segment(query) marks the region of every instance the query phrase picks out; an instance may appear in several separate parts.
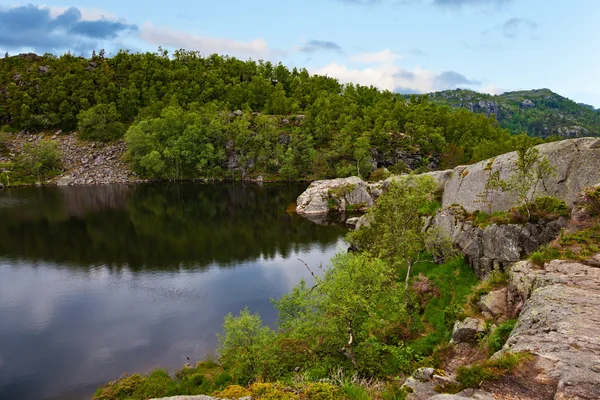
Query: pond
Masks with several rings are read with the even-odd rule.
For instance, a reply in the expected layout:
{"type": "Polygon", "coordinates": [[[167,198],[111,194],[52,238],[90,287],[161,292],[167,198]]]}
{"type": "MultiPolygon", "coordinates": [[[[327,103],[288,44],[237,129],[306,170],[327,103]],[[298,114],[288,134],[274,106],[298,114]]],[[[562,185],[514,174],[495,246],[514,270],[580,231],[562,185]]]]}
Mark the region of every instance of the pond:
{"type": "Polygon", "coordinates": [[[310,280],[310,273],[299,259],[310,265],[326,264],[337,251],[343,250],[345,229],[335,226],[320,226],[286,210],[307,185],[187,184],[27,188],[0,191],[0,399],[89,399],[98,386],[127,372],[146,372],[161,366],[173,371],[189,361],[198,361],[215,352],[224,317],[228,312],[237,313],[246,306],[261,314],[264,322],[272,325],[277,317],[269,299],[279,297],[303,278],[310,280]]]}

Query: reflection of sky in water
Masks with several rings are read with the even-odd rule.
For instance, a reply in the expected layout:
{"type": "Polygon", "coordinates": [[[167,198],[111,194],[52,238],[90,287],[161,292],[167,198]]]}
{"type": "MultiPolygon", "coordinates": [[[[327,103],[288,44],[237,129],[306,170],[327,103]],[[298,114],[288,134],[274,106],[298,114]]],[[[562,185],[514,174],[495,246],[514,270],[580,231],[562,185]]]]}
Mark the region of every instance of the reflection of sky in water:
{"type": "Polygon", "coordinates": [[[302,278],[310,279],[310,274],[297,257],[313,266],[327,262],[335,252],[344,248],[342,239],[329,246],[322,245],[302,246],[301,252],[294,252],[286,259],[279,256],[242,263],[233,268],[181,269],[177,270],[132,272],[126,268],[116,270],[98,266],[87,269],[72,269],[49,263],[0,260],[0,398],[37,398],[43,394],[48,398],[80,398],[91,393],[99,384],[118,377],[122,372],[147,371],[155,367],[168,367],[172,370],[186,362],[187,355],[194,361],[200,360],[218,344],[215,333],[220,331],[224,316],[229,312],[236,313],[246,305],[253,311],[258,311],[267,323],[274,323],[275,313],[269,299],[279,297],[302,278]]]}

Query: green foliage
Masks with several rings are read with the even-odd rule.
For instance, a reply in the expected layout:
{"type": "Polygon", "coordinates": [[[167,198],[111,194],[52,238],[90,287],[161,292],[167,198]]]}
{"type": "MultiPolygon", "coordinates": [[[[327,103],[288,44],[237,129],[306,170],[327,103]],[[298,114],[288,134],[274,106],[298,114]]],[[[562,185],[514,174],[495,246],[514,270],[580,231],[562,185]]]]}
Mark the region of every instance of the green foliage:
{"type": "Polygon", "coordinates": [[[29,143],[25,144],[22,153],[17,156],[13,164],[11,180],[13,184],[24,183],[33,183],[29,180],[34,179],[40,182],[59,173],[62,164],[60,151],[56,142],[52,141],[42,140],[33,144],[29,143]]]}
{"type": "Polygon", "coordinates": [[[384,168],[378,168],[372,172],[369,178],[369,181],[376,182],[382,181],[386,179],[392,175],[389,170],[388,170],[384,168]]]}
{"type": "Polygon", "coordinates": [[[8,132],[0,131],[0,155],[3,155],[8,153],[9,147],[9,143],[10,137],[8,132]]]}
{"type": "MultiPolygon", "coordinates": [[[[526,141],[522,141],[517,148],[517,159],[511,176],[506,180],[500,179],[499,174],[492,174],[485,187],[483,196],[487,197],[486,191],[490,189],[497,189],[514,193],[517,197],[519,207],[522,207],[526,212],[526,222],[531,219],[532,204],[537,195],[537,189],[539,185],[544,183],[546,179],[556,174],[556,168],[550,165],[549,161],[544,157],[539,154],[539,150],[526,141]]],[[[542,206],[553,206],[547,201],[543,201],[542,206]]]]}
{"type": "Polygon", "coordinates": [[[600,251],[600,225],[597,224],[593,226],[573,233],[567,234],[563,233],[555,242],[545,245],[530,255],[529,260],[535,264],[541,266],[545,263],[554,259],[573,260],[584,260],[589,258],[600,251]]]}
{"type": "Polygon", "coordinates": [[[263,177],[284,180],[317,179],[356,175],[368,177],[374,166],[384,166],[394,173],[408,172],[408,167],[399,159],[398,154],[417,154],[423,159],[414,169],[427,170],[431,161],[435,166],[441,153],[444,166],[468,163],[516,149],[516,143],[512,136],[493,119],[464,110],[456,110],[417,98],[407,102],[402,96],[360,85],[342,84],[330,77],[311,75],[304,69],[289,69],[282,65],[261,61],[244,61],[220,55],[201,56],[198,52],[179,50],[169,56],[168,52],[144,53],[119,52],[113,57],[82,58],[67,54],[57,57],[50,55],[29,59],[14,57],[0,59],[0,87],[5,87],[8,94],[0,99],[0,123],[10,131],[71,130],[79,127],[83,139],[109,141],[121,137],[125,131],[130,149],[129,160],[135,169],[145,177],[154,179],[239,178],[263,177]],[[38,74],[37,65],[47,65],[52,73],[38,74]]]}
{"type": "Polygon", "coordinates": [[[138,374],[128,375],[126,374],[117,380],[108,383],[97,390],[94,396],[94,400],[145,400],[149,398],[165,397],[175,395],[197,395],[210,393],[223,387],[217,383],[216,375],[222,371],[222,367],[208,361],[203,362],[192,368],[184,368],[176,372],[172,377],[167,371],[160,369],[155,370],[146,376],[138,374]]]}
{"type": "Polygon", "coordinates": [[[525,132],[532,136],[543,137],[568,136],[565,130],[576,125],[587,129],[588,133],[580,132],[588,136],[595,136],[600,135],[600,113],[590,107],[576,103],[547,89],[525,91],[510,92],[494,96],[467,90],[460,90],[446,91],[429,94],[429,100],[434,103],[448,105],[452,107],[464,107],[471,104],[477,113],[489,113],[489,109],[476,106],[481,101],[492,101],[496,103],[499,111],[497,117],[501,127],[509,130],[513,135],[525,132]],[[532,101],[536,107],[524,107],[522,103],[527,100],[532,101]]]}
{"type": "Polygon", "coordinates": [[[377,206],[368,211],[372,214],[373,221],[370,227],[363,227],[357,231],[350,233],[348,237],[350,242],[358,248],[363,249],[376,257],[380,257],[393,263],[399,263],[405,266],[411,266],[420,259],[421,254],[425,247],[426,234],[423,229],[423,223],[421,211],[423,205],[432,201],[437,185],[434,179],[428,176],[407,175],[393,182],[385,193],[379,198],[377,206]]]}
{"type": "Polygon", "coordinates": [[[488,346],[489,355],[491,355],[502,349],[508,338],[512,332],[517,322],[518,321],[514,319],[510,319],[498,325],[496,329],[487,337],[486,342],[488,346]]]}
{"type": "Polygon", "coordinates": [[[588,204],[588,208],[592,215],[600,215],[600,186],[596,186],[594,187],[588,188],[585,190],[585,194],[588,204]]]}
{"type": "Polygon", "coordinates": [[[506,353],[495,359],[486,360],[482,362],[466,367],[458,367],[456,379],[462,386],[462,388],[479,388],[483,382],[494,380],[515,370],[521,364],[532,360],[532,356],[527,353],[506,353]]]}
{"type": "Polygon", "coordinates": [[[220,360],[223,364],[233,375],[235,381],[245,383],[256,378],[269,379],[271,358],[275,356],[267,350],[272,347],[274,333],[270,328],[262,326],[262,322],[258,314],[251,314],[247,307],[246,308],[241,311],[239,316],[235,317],[230,313],[225,318],[222,335],[218,335],[220,360]]]}
{"type": "Polygon", "coordinates": [[[108,142],[122,137],[125,132],[125,125],[119,121],[119,115],[115,103],[108,104],[98,104],[86,110],[80,112],[77,117],[78,123],[78,128],[82,139],[108,142]]]}

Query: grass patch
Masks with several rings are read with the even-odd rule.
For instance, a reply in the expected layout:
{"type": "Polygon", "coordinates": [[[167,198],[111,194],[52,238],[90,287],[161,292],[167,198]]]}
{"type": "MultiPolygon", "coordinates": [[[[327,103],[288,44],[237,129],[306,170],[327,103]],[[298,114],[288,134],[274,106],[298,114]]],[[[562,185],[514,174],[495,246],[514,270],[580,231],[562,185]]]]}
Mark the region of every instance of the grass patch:
{"type": "Polygon", "coordinates": [[[486,280],[480,281],[472,288],[467,298],[466,306],[462,313],[459,315],[459,319],[463,319],[470,316],[477,316],[479,313],[478,303],[481,297],[495,290],[506,286],[508,282],[508,271],[503,272],[493,271],[486,280]]]}
{"type": "Polygon", "coordinates": [[[463,216],[466,221],[471,221],[473,225],[483,229],[493,224],[499,225],[512,224],[523,224],[528,222],[537,223],[542,220],[549,221],[562,217],[568,218],[570,215],[570,210],[565,202],[556,198],[547,196],[537,197],[529,206],[529,213],[525,206],[520,206],[514,207],[507,212],[495,212],[491,214],[477,210],[472,213],[463,212],[463,216]]]}
{"type": "Polygon", "coordinates": [[[532,360],[532,356],[527,353],[512,353],[505,354],[498,358],[493,360],[488,360],[466,367],[458,367],[457,374],[456,380],[461,384],[462,389],[469,388],[479,388],[485,382],[494,380],[514,371],[523,363],[532,360]]]}
{"type": "Polygon", "coordinates": [[[516,325],[517,321],[516,319],[512,319],[504,322],[498,325],[496,329],[487,337],[486,342],[488,346],[488,351],[490,356],[500,350],[501,350],[516,325]]]}
{"type": "Polygon", "coordinates": [[[589,228],[570,234],[563,234],[554,242],[544,246],[530,255],[529,260],[537,265],[542,266],[547,262],[555,259],[572,260],[579,261],[587,259],[600,251],[600,223],[589,228]]]}
{"type": "Polygon", "coordinates": [[[228,376],[219,365],[211,361],[206,361],[197,364],[195,368],[184,368],[178,371],[172,377],[166,370],[158,369],[146,376],[138,374],[126,375],[105,385],[97,390],[93,398],[95,400],[144,400],[149,398],[179,395],[196,395],[207,394],[223,388],[231,382],[231,377],[224,379],[228,376]]]}
{"type": "Polygon", "coordinates": [[[436,295],[427,299],[421,312],[421,320],[424,336],[407,344],[414,352],[423,356],[432,356],[438,345],[449,341],[458,310],[462,308],[472,289],[480,281],[463,257],[459,257],[444,264],[424,263],[418,264],[414,267],[413,280],[421,274],[425,276],[436,288],[436,295]]]}

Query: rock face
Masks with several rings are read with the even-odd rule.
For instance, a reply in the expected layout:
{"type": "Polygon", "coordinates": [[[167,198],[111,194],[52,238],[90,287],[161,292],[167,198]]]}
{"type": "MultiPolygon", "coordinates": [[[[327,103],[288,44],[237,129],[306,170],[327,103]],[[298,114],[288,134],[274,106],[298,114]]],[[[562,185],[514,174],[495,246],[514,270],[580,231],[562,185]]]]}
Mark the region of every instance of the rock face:
{"type": "Polygon", "coordinates": [[[600,269],[582,263],[554,260],[540,269],[525,261],[517,263],[510,272],[508,293],[510,311],[514,316],[520,312],[518,323],[502,351],[519,352],[530,352],[537,356],[536,364],[543,372],[539,379],[554,380],[559,382],[555,399],[600,399],[600,269]]]}
{"type": "Polygon", "coordinates": [[[484,296],[482,296],[478,304],[479,309],[481,310],[484,316],[490,316],[496,318],[507,315],[508,311],[507,296],[507,288],[497,290],[493,291],[484,296]]]}
{"type": "MultiPolygon", "coordinates": [[[[299,214],[310,215],[327,214],[333,209],[340,212],[346,211],[350,208],[363,211],[372,206],[381,194],[396,180],[402,179],[402,175],[390,177],[384,181],[373,183],[368,183],[357,177],[342,178],[330,180],[315,181],[298,197],[296,210],[299,214]]],[[[446,170],[444,171],[436,171],[423,174],[433,177],[438,183],[438,189],[441,190],[451,177],[452,170],[446,170]]]]}
{"type": "Polygon", "coordinates": [[[470,222],[463,221],[461,217],[462,208],[458,207],[450,207],[439,211],[433,219],[433,224],[450,237],[455,245],[465,256],[477,275],[481,278],[486,278],[493,270],[502,271],[508,266],[534,251],[540,246],[549,242],[556,238],[567,224],[567,220],[563,218],[548,222],[541,220],[537,224],[529,223],[522,225],[513,224],[499,225],[491,225],[484,228],[475,226],[470,222]]]}
{"type": "MultiPolygon", "coordinates": [[[[540,194],[545,194],[562,199],[568,204],[572,204],[576,199],[577,194],[584,188],[600,182],[600,138],[580,138],[544,144],[537,146],[541,156],[545,156],[556,169],[556,176],[548,179],[545,186],[546,190],[541,189],[540,194]]],[[[454,169],[452,176],[445,186],[443,197],[443,206],[449,206],[453,204],[459,204],[470,212],[483,208],[478,196],[482,192],[491,172],[500,171],[501,178],[506,179],[512,174],[516,159],[516,153],[512,152],[468,166],[460,166],[454,169]]],[[[492,211],[505,211],[511,208],[516,202],[515,194],[498,192],[493,194],[492,211]]]]}
{"type": "MultiPolygon", "coordinates": [[[[56,182],[59,186],[88,185],[114,183],[132,183],[141,181],[122,159],[126,149],[123,140],[107,144],[78,141],[76,134],[65,135],[58,132],[50,137],[42,135],[20,134],[16,135],[10,146],[10,152],[15,155],[20,153],[27,142],[33,144],[42,140],[50,140],[56,142],[62,155],[63,174],[56,182]]],[[[0,161],[9,160],[0,156],[0,161]]]]}
{"type": "Polygon", "coordinates": [[[364,209],[373,205],[373,199],[368,190],[366,182],[358,177],[350,177],[331,180],[316,181],[311,184],[306,191],[298,197],[296,211],[300,214],[327,214],[333,207],[340,211],[346,211],[349,206],[353,206],[364,209]]]}
{"type": "Polygon", "coordinates": [[[452,343],[474,343],[478,341],[478,336],[485,333],[486,324],[484,320],[473,318],[468,317],[461,321],[456,321],[453,329],[452,338],[452,343]]]}

